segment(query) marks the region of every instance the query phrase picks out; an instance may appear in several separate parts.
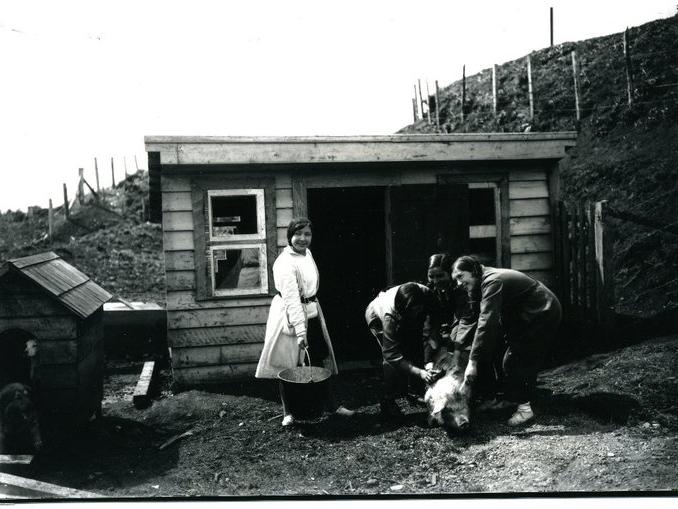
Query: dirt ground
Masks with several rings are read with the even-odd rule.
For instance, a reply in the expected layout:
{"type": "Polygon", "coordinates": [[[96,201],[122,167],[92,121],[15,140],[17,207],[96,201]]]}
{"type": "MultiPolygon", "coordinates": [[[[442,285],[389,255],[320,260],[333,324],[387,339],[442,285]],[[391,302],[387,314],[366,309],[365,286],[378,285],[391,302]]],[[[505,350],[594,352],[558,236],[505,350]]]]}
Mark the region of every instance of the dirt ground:
{"type": "Polygon", "coordinates": [[[424,408],[401,401],[407,417],[401,422],[383,422],[377,413],[380,382],[378,370],[342,373],[334,385],[341,401],[360,412],[351,420],[328,416],[283,430],[278,399],[271,383],[259,380],[208,391],[193,390],[173,395],[164,372],[164,390],[148,409],[136,410],[132,404],[132,393],[141,364],[126,372],[107,375],[103,417],[73,438],[52,446],[28,466],[14,466],[11,473],[112,497],[229,497],[414,495],[575,493],[675,493],[678,488],[678,379],[678,335],[648,341],[612,353],[597,355],[541,373],[538,399],[533,403],[539,420],[518,431],[505,425],[506,415],[476,414],[471,432],[454,436],[439,428],[426,427],[424,408]],[[168,440],[184,433],[183,437],[164,447],[168,440]]]}

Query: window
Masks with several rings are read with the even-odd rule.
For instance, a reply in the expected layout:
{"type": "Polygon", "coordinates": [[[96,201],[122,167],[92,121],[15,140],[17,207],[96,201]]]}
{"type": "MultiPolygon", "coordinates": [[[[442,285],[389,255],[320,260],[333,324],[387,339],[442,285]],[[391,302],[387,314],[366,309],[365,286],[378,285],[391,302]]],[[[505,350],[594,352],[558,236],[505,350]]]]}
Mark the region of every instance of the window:
{"type": "Polygon", "coordinates": [[[265,216],[264,189],[207,190],[207,223],[206,234],[208,259],[207,263],[211,296],[231,296],[268,293],[267,247],[266,243],[267,239],[265,216]]]}

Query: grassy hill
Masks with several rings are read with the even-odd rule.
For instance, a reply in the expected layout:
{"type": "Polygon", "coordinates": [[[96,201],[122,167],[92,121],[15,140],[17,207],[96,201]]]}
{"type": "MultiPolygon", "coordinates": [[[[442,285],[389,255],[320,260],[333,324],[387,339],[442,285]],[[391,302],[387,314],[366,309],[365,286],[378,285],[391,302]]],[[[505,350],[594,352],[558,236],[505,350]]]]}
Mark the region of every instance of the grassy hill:
{"type": "MultiPolygon", "coordinates": [[[[640,216],[678,231],[678,125],[675,120],[678,116],[678,15],[629,29],[628,34],[632,81],[632,105],[628,104],[627,87],[622,33],[550,47],[530,53],[534,102],[534,118],[530,119],[526,56],[497,66],[497,116],[493,114],[492,69],[487,69],[466,78],[466,98],[463,121],[461,113],[462,81],[454,82],[440,91],[440,129],[424,119],[401,129],[399,133],[444,132],[516,132],[578,130],[578,144],[561,163],[563,196],[566,203],[607,200],[614,209],[640,216]],[[576,121],[572,51],[576,52],[581,112],[581,121],[576,121]]],[[[646,316],[678,307],[678,235],[625,220],[614,220],[614,262],[616,270],[617,310],[622,313],[646,316]]]]}

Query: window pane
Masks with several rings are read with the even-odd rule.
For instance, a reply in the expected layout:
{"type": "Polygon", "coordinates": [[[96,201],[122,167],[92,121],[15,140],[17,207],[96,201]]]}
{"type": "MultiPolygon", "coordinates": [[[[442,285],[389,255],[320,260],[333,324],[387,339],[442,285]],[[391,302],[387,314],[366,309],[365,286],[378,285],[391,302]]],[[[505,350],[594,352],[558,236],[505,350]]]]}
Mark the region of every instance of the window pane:
{"type": "Polygon", "coordinates": [[[213,252],[213,263],[215,291],[231,289],[260,289],[262,284],[261,279],[261,270],[259,254],[260,248],[245,248],[239,249],[229,248],[227,249],[215,249],[213,252]]]}
{"type": "Polygon", "coordinates": [[[481,188],[479,189],[469,189],[469,225],[483,225],[495,223],[495,213],[494,188],[481,188]]]}
{"type": "Polygon", "coordinates": [[[216,237],[232,235],[258,234],[257,213],[257,195],[251,195],[215,196],[211,196],[212,232],[212,236],[216,237]]]}

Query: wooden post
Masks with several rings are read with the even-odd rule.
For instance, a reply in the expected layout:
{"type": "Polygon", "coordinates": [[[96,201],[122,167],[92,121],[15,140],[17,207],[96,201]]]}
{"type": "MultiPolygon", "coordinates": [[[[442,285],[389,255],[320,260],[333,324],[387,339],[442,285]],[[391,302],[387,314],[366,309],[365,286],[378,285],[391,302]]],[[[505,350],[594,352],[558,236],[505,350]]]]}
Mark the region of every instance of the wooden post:
{"type": "Polygon", "coordinates": [[[413,85],[414,91],[414,101],[415,117],[415,121],[420,119],[419,118],[419,113],[417,95],[417,85],[415,84],[413,85]]]}
{"type": "Polygon", "coordinates": [[[68,198],[67,187],[66,183],[63,183],[64,208],[65,216],[65,217],[69,218],[69,205],[68,198]]]}
{"type": "Polygon", "coordinates": [[[492,83],[493,105],[493,113],[496,118],[497,112],[497,98],[496,75],[496,64],[493,64],[492,71],[492,83]]]}
{"type": "Polygon", "coordinates": [[[95,171],[96,179],[96,183],[97,193],[101,192],[100,191],[99,176],[98,166],[97,159],[95,156],[94,161],[95,171]]]}
{"type": "Polygon", "coordinates": [[[435,80],[435,93],[436,115],[436,125],[439,130],[440,127],[439,104],[439,91],[438,80],[435,80]]]}
{"type": "Polygon", "coordinates": [[[531,59],[529,55],[527,57],[527,64],[528,86],[529,103],[530,115],[530,120],[533,120],[534,116],[533,93],[532,83],[531,68],[531,59]]]}
{"type": "Polygon", "coordinates": [[[48,204],[49,202],[48,217],[48,232],[49,240],[50,244],[52,242],[53,234],[53,208],[52,199],[50,198],[48,204]]]}
{"type": "Polygon", "coordinates": [[[115,187],[115,183],[114,166],[114,159],[115,158],[111,157],[111,167],[112,183],[112,187],[115,187]]]}
{"type": "Polygon", "coordinates": [[[79,177],[77,194],[78,192],[78,202],[82,205],[84,201],[83,174],[83,168],[79,168],[78,171],[79,177]]]}
{"type": "Polygon", "coordinates": [[[581,119],[579,98],[578,73],[576,57],[576,52],[572,51],[571,55],[572,59],[572,64],[574,84],[575,105],[576,115],[576,119],[578,123],[581,119]]]}
{"type": "Polygon", "coordinates": [[[610,230],[606,228],[606,221],[608,206],[607,200],[594,203],[594,228],[596,275],[598,319],[601,325],[602,341],[607,345],[611,342],[614,323],[614,288],[612,258],[612,238],[610,230]]]}
{"type": "Polygon", "coordinates": [[[432,123],[431,110],[431,103],[430,99],[431,97],[430,93],[428,80],[426,81],[427,99],[426,103],[427,105],[427,121],[429,125],[432,123]]]}
{"type": "Polygon", "coordinates": [[[416,98],[412,98],[413,116],[413,122],[416,122],[417,120],[417,113],[416,98]]]}
{"type": "Polygon", "coordinates": [[[462,90],[461,111],[461,117],[462,123],[464,120],[465,111],[464,109],[465,105],[466,89],[465,65],[463,65],[462,74],[462,90]]]}
{"type": "Polygon", "coordinates": [[[135,165],[137,173],[139,170],[139,168],[137,160],[137,156],[135,154],[134,158],[135,160],[135,165]]]}
{"type": "Polygon", "coordinates": [[[631,67],[630,51],[628,43],[628,29],[627,27],[623,35],[623,48],[625,59],[625,66],[627,86],[628,105],[630,106],[632,103],[632,93],[633,87],[632,80],[633,82],[631,67]]]}
{"type": "Polygon", "coordinates": [[[419,98],[421,113],[422,121],[424,117],[424,103],[423,96],[421,92],[421,81],[422,80],[418,79],[418,86],[419,98]]]}
{"type": "Polygon", "coordinates": [[[553,35],[554,33],[553,12],[553,7],[550,7],[550,46],[553,47],[553,43],[554,39],[553,35]]]}
{"type": "Polygon", "coordinates": [[[146,212],[145,199],[146,198],[142,197],[141,202],[141,221],[144,222],[146,221],[146,212]]]}
{"type": "Polygon", "coordinates": [[[123,157],[124,164],[125,178],[129,177],[128,176],[128,173],[126,161],[126,156],[123,157]]]}

